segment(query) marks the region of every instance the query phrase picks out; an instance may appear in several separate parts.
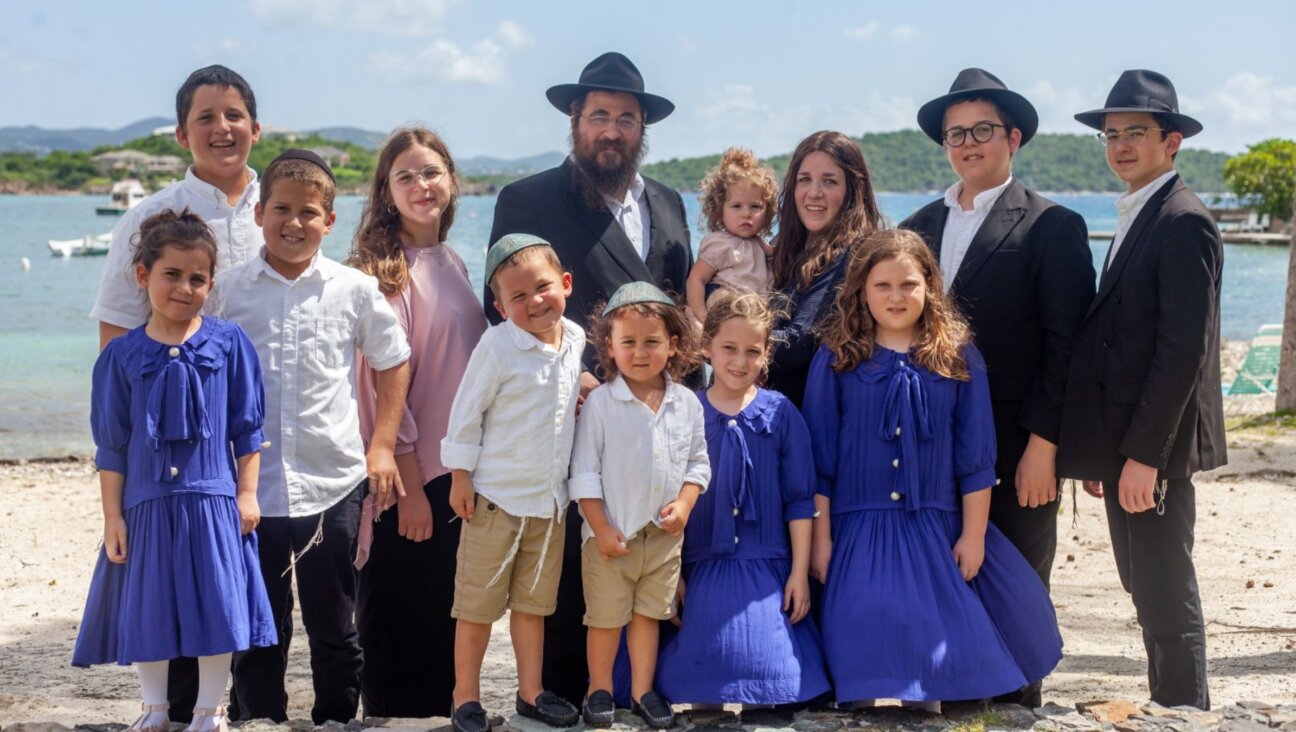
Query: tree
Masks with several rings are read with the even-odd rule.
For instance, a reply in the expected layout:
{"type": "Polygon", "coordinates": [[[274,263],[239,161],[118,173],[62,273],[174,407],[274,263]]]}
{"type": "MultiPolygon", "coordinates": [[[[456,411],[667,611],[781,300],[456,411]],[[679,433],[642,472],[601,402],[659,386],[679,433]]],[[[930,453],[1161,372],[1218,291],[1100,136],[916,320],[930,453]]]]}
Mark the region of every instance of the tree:
{"type": "MultiPolygon", "coordinates": [[[[1286,290],[1284,324],[1281,343],[1279,371],[1277,385],[1276,411],[1296,412],[1296,227],[1293,227],[1289,256],[1288,282],[1286,290]]],[[[1289,185],[1296,184],[1296,174],[1289,179],[1289,185]]],[[[1296,222],[1296,208],[1292,208],[1292,220],[1296,222]]]]}
{"type": "Polygon", "coordinates": [[[1293,190],[1296,185],[1296,141],[1273,138],[1248,147],[1248,152],[1229,159],[1224,166],[1224,181],[1234,193],[1249,203],[1259,214],[1267,214],[1275,220],[1291,216],[1293,205],[1293,190]]]}

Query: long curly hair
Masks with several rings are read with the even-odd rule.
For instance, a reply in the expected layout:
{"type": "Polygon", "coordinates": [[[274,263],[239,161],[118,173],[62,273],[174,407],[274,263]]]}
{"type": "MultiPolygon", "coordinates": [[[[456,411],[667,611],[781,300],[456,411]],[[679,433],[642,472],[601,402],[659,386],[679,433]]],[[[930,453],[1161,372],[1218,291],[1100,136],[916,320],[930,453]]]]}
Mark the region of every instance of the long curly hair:
{"type": "Polygon", "coordinates": [[[649,302],[629,304],[618,308],[606,316],[601,315],[605,303],[597,303],[589,319],[589,342],[595,348],[599,362],[600,378],[610,382],[619,372],[610,351],[612,327],[615,320],[632,312],[643,317],[656,317],[662,321],[668,335],[676,338],[675,354],[667,362],[665,370],[674,381],[678,382],[698,368],[704,360],[697,331],[688,320],[683,305],[669,306],[663,303],[649,302]]]}
{"type": "Polygon", "coordinates": [[[971,332],[965,320],[944,292],[938,261],[918,234],[905,230],[894,229],[877,232],[863,243],[852,255],[843,283],[831,311],[820,329],[821,342],[837,357],[833,367],[836,372],[849,372],[874,354],[877,324],[867,306],[866,287],[869,274],[877,264],[890,260],[907,259],[915,263],[923,274],[926,305],[916,324],[917,339],[911,350],[912,361],[943,377],[966,381],[971,377],[961,348],[971,340],[971,332]]]}
{"type": "Polygon", "coordinates": [[[387,139],[378,156],[369,194],[365,203],[346,264],[377,278],[380,289],[386,297],[401,293],[408,284],[409,271],[400,236],[403,221],[393,202],[389,178],[395,159],[411,147],[420,146],[433,151],[442,158],[452,182],[450,200],[441,215],[438,242],[444,242],[454,221],[459,195],[459,185],[455,163],[446,144],[434,131],[419,127],[397,128],[387,139]]]}
{"type": "Polygon", "coordinates": [[[738,147],[731,147],[725,151],[719,163],[706,176],[701,183],[701,210],[702,222],[706,230],[713,232],[723,230],[724,207],[730,189],[738,185],[747,184],[752,186],[759,192],[765,208],[765,220],[763,226],[754,235],[760,237],[768,236],[772,228],[776,211],[778,187],[773,170],[763,165],[751,151],[738,147]]]}
{"type": "Polygon", "coordinates": [[[845,250],[857,244],[883,226],[883,219],[876,201],[870,173],[862,152],[856,143],[844,134],[834,131],[818,131],[805,138],[794,151],[780,192],[778,217],[779,231],[775,238],[772,268],[774,288],[782,290],[794,284],[797,290],[803,289],[845,250]],[[796,209],[796,181],[805,158],[813,152],[824,152],[843,170],[846,188],[844,201],[835,221],[824,231],[812,236],[801,221],[796,209]]]}

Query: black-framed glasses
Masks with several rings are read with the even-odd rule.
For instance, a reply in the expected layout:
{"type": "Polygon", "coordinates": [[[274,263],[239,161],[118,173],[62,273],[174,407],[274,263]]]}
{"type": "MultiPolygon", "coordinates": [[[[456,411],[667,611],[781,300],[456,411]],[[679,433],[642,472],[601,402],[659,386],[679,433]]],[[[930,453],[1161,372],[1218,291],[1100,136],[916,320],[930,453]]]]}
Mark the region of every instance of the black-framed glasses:
{"type": "Polygon", "coordinates": [[[978,143],[985,143],[990,141],[994,133],[995,128],[1007,129],[1006,125],[987,122],[980,122],[969,128],[961,127],[952,127],[944,130],[944,141],[951,147],[959,147],[965,144],[968,133],[978,143]]]}
{"type": "Polygon", "coordinates": [[[393,171],[390,175],[393,184],[399,189],[408,189],[415,185],[416,181],[421,180],[430,186],[436,183],[448,172],[444,167],[434,164],[430,164],[418,170],[410,169],[404,169],[393,171]]]}
{"type": "Polygon", "coordinates": [[[1103,144],[1109,147],[1118,143],[1119,141],[1124,140],[1130,144],[1139,144],[1145,140],[1148,132],[1155,131],[1166,131],[1162,128],[1134,126],[1121,131],[1104,132],[1099,132],[1095,135],[1103,144]]]}
{"type": "Polygon", "coordinates": [[[638,118],[629,114],[622,115],[614,119],[608,114],[599,112],[589,115],[581,115],[594,129],[604,129],[614,122],[619,130],[623,133],[631,133],[641,129],[646,125],[638,118]]]}

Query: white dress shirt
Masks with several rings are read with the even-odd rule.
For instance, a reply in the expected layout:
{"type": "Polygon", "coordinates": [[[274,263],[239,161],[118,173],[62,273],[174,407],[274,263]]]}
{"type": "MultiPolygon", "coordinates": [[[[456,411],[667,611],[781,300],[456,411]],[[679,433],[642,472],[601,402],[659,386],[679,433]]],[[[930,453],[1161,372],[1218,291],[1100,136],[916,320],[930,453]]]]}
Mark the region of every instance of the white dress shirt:
{"type": "Polygon", "coordinates": [[[317,254],[297,280],[285,279],[258,256],[219,278],[207,305],[214,314],[240,324],[257,350],[263,374],[266,401],[264,433],[269,444],[262,450],[258,498],[263,516],[300,517],[321,513],[349,494],[366,477],[367,463],[361,438],[355,381],[357,348],[379,372],[400,365],[411,353],[404,332],[373,277],[317,254]]]}
{"type": "MultiPolygon", "coordinates": [[[[661,526],[660,511],[678,497],[684,483],[694,483],[706,490],[711,474],[705,439],[705,422],[702,406],[693,391],[668,379],[663,401],[656,413],[635,397],[621,375],[590,392],[581,410],[572,457],[570,494],[573,501],[589,498],[603,499],[607,520],[628,539],[650,523],[661,526]]],[[[582,529],[583,542],[594,536],[587,522],[582,529]]]]}
{"type": "Polygon", "coordinates": [[[641,175],[636,173],[622,200],[604,195],[604,199],[613,218],[625,233],[636,250],[641,260],[646,260],[650,242],[650,219],[647,213],[645,203],[645,184],[641,175]]]}
{"type": "Polygon", "coordinates": [[[89,317],[130,330],[145,323],[151,311],[149,304],[134,275],[133,259],[136,235],[142,222],[149,217],[166,209],[182,212],[186,207],[204,220],[215,235],[218,252],[215,270],[218,274],[246,262],[259,252],[263,244],[262,230],[254,221],[254,206],[258,199],[259,185],[255,171],[248,169],[249,181],[242,195],[234,206],[229,205],[225,192],[199,179],[190,167],[184,178],[153,194],[125,213],[114,228],[110,247],[103,266],[99,291],[89,317]]]}
{"type": "Polygon", "coordinates": [[[1013,180],[1011,174],[1004,183],[974,196],[972,210],[962,209],[959,199],[963,186],[962,180],[946,190],[945,204],[949,210],[942,237],[940,259],[940,266],[945,291],[949,292],[968,249],[980,227],[997,201],[1013,180]]]}
{"type": "Polygon", "coordinates": [[[1118,215],[1117,227],[1103,267],[1104,272],[1114,259],[1120,246],[1135,220],[1152,195],[1176,175],[1177,171],[1172,169],[1138,190],[1124,193],[1114,202],[1118,215]]]}
{"type": "Polygon", "coordinates": [[[563,317],[561,346],[555,349],[507,319],[487,330],[472,352],[451,408],[447,433],[441,444],[441,461],[447,468],[471,471],[473,489],[512,516],[549,518],[565,510],[568,500],[567,481],[575,429],[575,416],[585,339],[582,328],[563,317]]]}

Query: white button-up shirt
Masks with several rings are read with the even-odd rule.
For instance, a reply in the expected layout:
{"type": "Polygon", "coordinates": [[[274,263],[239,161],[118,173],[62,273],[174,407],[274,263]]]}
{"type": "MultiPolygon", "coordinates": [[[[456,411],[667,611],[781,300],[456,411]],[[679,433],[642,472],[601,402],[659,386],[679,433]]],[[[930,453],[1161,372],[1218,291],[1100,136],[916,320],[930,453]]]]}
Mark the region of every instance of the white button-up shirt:
{"type": "Polygon", "coordinates": [[[963,185],[961,181],[948,188],[945,195],[945,204],[949,210],[942,237],[940,259],[940,266],[945,291],[949,292],[963,260],[976,234],[1000,196],[1013,181],[1010,175],[1007,180],[999,186],[982,192],[974,196],[972,210],[963,210],[959,201],[963,185]]]}
{"type": "MultiPolygon", "coordinates": [[[[628,539],[650,523],[661,525],[660,511],[676,499],[685,482],[707,487],[711,474],[705,439],[705,421],[702,407],[694,392],[670,380],[657,413],[635,397],[621,375],[590,392],[580,412],[572,458],[570,490],[571,500],[602,499],[608,521],[628,539]]],[[[594,536],[588,522],[582,528],[583,541],[594,536]]]]}
{"type": "Polygon", "coordinates": [[[651,223],[645,208],[645,184],[641,175],[636,173],[622,201],[605,195],[604,199],[613,218],[624,232],[636,250],[641,260],[646,260],[649,248],[651,223]]]}
{"type": "Polygon", "coordinates": [[[410,350],[403,330],[373,277],[317,254],[306,270],[295,281],[282,277],[260,255],[218,279],[208,305],[212,313],[240,324],[256,348],[263,373],[266,400],[264,433],[270,445],[262,450],[258,497],[262,514],[272,517],[317,515],[348,495],[366,476],[367,466],[361,438],[355,382],[357,348],[379,372],[399,365],[409,358],[410,350]]]}
{"type": "Polygon", "coordinates": [[[470,471],[474,490],[513,516],[549,518],[565,509],[568,501],[567,481],[575,429],[575,415],[586,335],[577,324],[562,318],[562,343],[556,350],[507,319],[488,330],[472,352],[450,412],[447,434],[441,443],[441,461],[447,468],[470,471]]]}
{"type": "Polygon", "coordinates": [[[1114,259],[1119,248],[1135,220],[1152,195],[1176,175],[1177,171],[1172,169],[1137,191],[1127,192],[1119,197],[1115,202],[1118,215],[1117,227],[1103,267],[1104,272],[1114,259]]]}
{"type": "Polygon", "coordinates": [[[183,180],[172,184],[153,194],[124,214],[114,229],[111,244],[103,266],[99,291],[89,317],[130,330],[145,323],[151,311],[149,304],[134,275],[133,259],[136,233],[145,219],[166,209],[179,213],[187,208],[204,220],[215,235],[218,247],[216,270],[218,274],[246,262],[259,252],[263,244],[262,231],[253,218],[259,189],[256,173],[249,168],[249,182],[234,207],[229,204],[225,193],[216,187],[199,179],[191,166],[183,180]]]}

